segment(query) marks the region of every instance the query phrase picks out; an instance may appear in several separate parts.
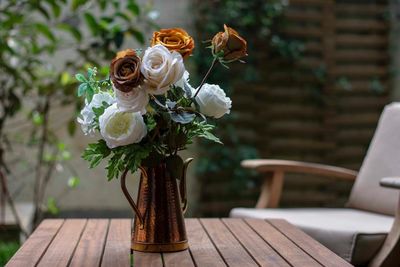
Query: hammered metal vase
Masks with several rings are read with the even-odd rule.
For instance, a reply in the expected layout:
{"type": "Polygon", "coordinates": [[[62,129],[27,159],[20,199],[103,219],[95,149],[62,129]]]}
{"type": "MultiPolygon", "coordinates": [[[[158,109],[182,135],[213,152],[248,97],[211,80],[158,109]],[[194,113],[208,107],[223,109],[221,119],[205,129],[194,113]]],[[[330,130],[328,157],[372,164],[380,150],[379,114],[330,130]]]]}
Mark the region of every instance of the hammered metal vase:
{"type": "Polygon", "coordinates": [[[186,170],[188,165],[193,159],[189,159],[184,162],[183,173],[179,182],[179,190],[177,180],[172,176],[164,162],[152,167],[144,167],[140,168],[141,172],[140,182],[138,191],[137,204],[135,204],[126,187],[126,176],[128,171],[124,172],[121,177],[121,187],[123,192],[132,208],[135,213],[134,227],[132,237],[132,249],[136,251],[147,252],[172,252],[184,250],[188,248],[188,243],[183,215],[187,207],[186,184],[186,170]]]}

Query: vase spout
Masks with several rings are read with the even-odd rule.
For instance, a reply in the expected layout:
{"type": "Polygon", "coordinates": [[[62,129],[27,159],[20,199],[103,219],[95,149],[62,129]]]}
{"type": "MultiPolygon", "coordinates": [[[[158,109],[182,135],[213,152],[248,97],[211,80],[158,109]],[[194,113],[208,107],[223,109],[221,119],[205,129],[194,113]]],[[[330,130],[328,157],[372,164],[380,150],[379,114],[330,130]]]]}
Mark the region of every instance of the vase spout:
{"type": "Polygon", "coordinates": [[[187,194],[187,186],[186,182],[187,170],[188,166],[193,160],[193,158],[189,158],[185,160],[183,166],[181,178],[179,185],[180,195],[181,196],[182,210],[183,214],[185,214],[187,210],[188,205],[187,194]]]}

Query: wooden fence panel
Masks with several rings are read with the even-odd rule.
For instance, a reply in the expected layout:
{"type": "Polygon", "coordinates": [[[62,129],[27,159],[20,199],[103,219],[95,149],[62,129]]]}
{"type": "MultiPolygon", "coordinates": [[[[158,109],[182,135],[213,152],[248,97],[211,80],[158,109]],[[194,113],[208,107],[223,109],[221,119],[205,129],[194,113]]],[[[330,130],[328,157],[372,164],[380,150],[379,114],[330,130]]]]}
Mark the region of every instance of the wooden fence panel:
{"type": "MultiPolygon", "coordinates": [[[[256,84],[246,84],[246,90],[239,90],[245,85],[238,83],[233,98],[234,110],[239,115],[236,124],[240,138],[245,143],[256,147],[262,157],[313,161],[356,169],[360,167],[383,106],[389,102],[390,79],[389,74],[389,36],[390,24],[387,18],[388,6],[387,1],[323,0],[291,0],[290,5],[286,11],[287,26],[283,31],[284,36],[304,42],[305,47],[304,56],[291,71],[287,71],[292,64],[272,55],[261,52],[253,51],[266,65],[261,65],[263,81],[256,84]]],[[[351,183],[313,177],[309,179],[300,175],[290,175],[285,185],[282,202],[282,206],[342,206],[346,200],[351,187],[351,183]]],[[[226,215],[230,208],[237,206],[252,206],[258,193],[256,188],[244,189],[242,195],[223,193],[224,184],[232,182],[230,176],[218,181],[214,191],[211,177],[207,184],[207,188],[202,193],[202,199],[206,200],[200,207],[204,215],[226,215]]]]}

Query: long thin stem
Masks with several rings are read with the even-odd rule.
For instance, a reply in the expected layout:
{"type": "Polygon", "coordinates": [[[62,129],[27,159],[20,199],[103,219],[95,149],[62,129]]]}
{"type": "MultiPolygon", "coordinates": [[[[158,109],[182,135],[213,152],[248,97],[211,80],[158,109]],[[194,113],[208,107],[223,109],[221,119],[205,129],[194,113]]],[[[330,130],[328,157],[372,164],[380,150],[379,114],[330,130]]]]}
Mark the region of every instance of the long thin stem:
{"type": "Polygon", "coordinates": [[[22,223],[18,213],[13,199],[8,189],[6,178],[0,168],[0,183],[4,194],[6,199],[7,199],[9,206],[17,224],[20,228],[21,231],[24,235],[26,238],[28,235],[28,234],[22,223]]]}
{"type": "Polygon", "coordinates": [[[200,91],[202,87],[206,81],[212,70],[216,64],[217,62],[217,57],[214,57],[214,58],[210,67],[204,77],[199,86],[199,87],[194,95],[192,99],[195,99],[198,94],[200,91]]]}
{"type": "Polygon", "coordinates": [[[34,205],[35,207],[34,222],[35,228],[40,221],[41,213],[41,204],[40,199],[42,188],[42,175],[43,159],[45,147],[47,142],[48,132],[48,112],[50,108],[50,97],[46,96],[43,110],[42,111],[43,115],[42,134],[39,144],[38,156],[37,160],[36,169],[35,185],[34,190],[34,205]]]}

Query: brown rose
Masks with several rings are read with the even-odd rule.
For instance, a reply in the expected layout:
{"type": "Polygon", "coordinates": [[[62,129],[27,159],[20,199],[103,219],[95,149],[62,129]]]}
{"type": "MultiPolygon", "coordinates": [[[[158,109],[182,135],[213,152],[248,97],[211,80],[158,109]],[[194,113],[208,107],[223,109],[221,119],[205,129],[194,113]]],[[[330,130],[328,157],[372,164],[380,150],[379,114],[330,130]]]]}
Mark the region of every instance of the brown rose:
{"type": "Polygon", "coordinates": [[[195,47],[193,38],[184,30],[180,28],[173,28],[169,29],[162,29],[153,33],[151,45],[152,46],[159,44],[163,45],[170,51],[175,51],[181,54],[183,58],[187,58],[190,54],[191,55],[194,48],[195,47]]]}
{"type": "Polygon", "coordinates": [[[213,54],[216,55],[222,54],[221,56],[223,60],[229,62],[237,60],[247,55],[247,44],[246,40],[241,37],[235,30],[225,25],[224,26],[224,32],[219,32],[214,36],[212,40],[212,44],[213,54]]]}
{"type": "Polygon", "coordinates": [[[140,70],[141,60],[137,55],[135,51],[131,49],[129,49],[118,52],[116,56],[112,61],[110,67],[110,77],[113,84],[115,88],[119,90],[124,92],[128,92],[142,83],[143,79],[142,75],[140,70]]]}

